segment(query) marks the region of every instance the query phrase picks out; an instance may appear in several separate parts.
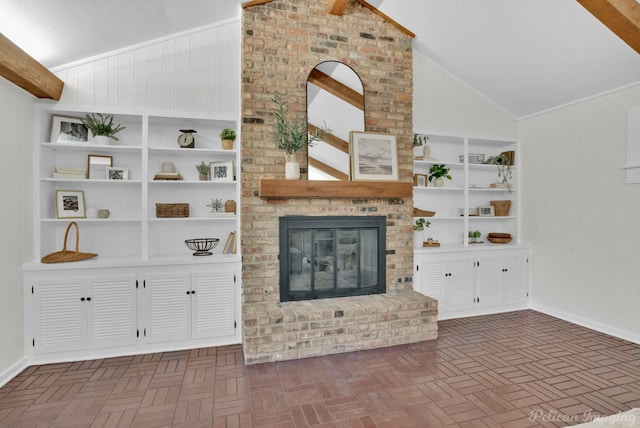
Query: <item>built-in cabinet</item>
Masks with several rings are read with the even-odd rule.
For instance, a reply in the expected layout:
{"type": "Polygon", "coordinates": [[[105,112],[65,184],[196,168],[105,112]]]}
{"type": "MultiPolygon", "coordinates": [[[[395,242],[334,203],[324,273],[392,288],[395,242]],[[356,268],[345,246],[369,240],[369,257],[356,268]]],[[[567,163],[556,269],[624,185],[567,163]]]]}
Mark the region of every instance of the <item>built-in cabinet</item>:
{"type": "Polygon", "coordinates": [[[414,258],[414,287],[415,291],[438,300],[439,319],[443,319],[522,309],[526,308],[529,295],[529,248],[519,247],[506,250],[487,249],[478,251],[472,248],[436,253],[427,249],[423,250],[416,250],[414,258]]]}
{"type": "MultiPolygon", "coordinates": [[[[100,111],[42,103],[36,105],[34,165],[34,260],[24,265],[27,341],[27,352],[32,362],[48,362],[236,343],[241,342],[239,330],[241,261],[239,239],[240,224],[238,213],[240,195],[238,142],[233,150],[223,150],[219,135],[223,128],[239,129],[236,118],[191,115],[138,113],[134,111],[100,111]],[[62,122],[76,123],[88,113],[112,114],[115,122],[127,128],[116,135],[119,139],[106,145],[97,144],[90,133],[85,141],[62,141],[56,138],[62,122]],[[99,254],[96,258],[78,262],[47,264],[39,262],[43,256],[62,249],[66,230],[73,220],[79,225],[79,251],[99,254]],[[216,238],[220,241],[209,256],[195,256],[184,240],[196,238],[216,238]],[[60,216],[60,192],[83,196],[77,211],[60,216]],[[201,181],[196,166],[202,162],[221,166],[227,173],[201,181]],[[104,165],[89,163],[89,157],[110,161],[111,166],[125,172],[123,180],[107,176],[104,165]],[[188,213],[172,216],[157,210],[157,204],[188,204],[188,213]],[[176,141],[183,129],[194,129],[195,148],[181,148],[176,141]],[[180,179],[157,180],[155,176],[169,168],[180,174],[180,179]],[[236,240],[235,251],[223,251],[232,231],[236,240]],[[78,174],[53,174],[60,170],[82,173],[78,174]],[[99,210],[109,210],[108,218],[99,214],[99,210]],[[236,212],[227,211],[234,205],[226,201],[235,201],[236,212]]],[[[66,249],[75,250],[75,231],[71,228],[66,249]]]]}
{"type": "Polygon", "coordinates": [[[430,221],[431,225],[420,235],[416,236],[418,241],[430,237],[439,242],[441,247],[455,248],[470,245],[468,235],[469,231],[479,230],[482,235],[480,239],[484,245],[494,245],[487,242],[487,233],[495,232],[512,234],[513,243],[520,243],[519,210],[519,153],[517,141],[446,135],[428,132],[417,132],[422,136],[427,136],[428,157],[414,160],[414,173],[416,177],[414,189],[414,207],[424,211],[436,212],[433,216],[425,219],[430,221]],[[503,185],[496,165],[484,164],[493,156],[497,156],[505,152],[513,152],[513,164],[510,168],[511,177],[508,181],[509,187],[494,187],[503,185]],[[434,181],[428,182],[429,169],[435,164],[445,164],[449,169],[450,180],[445,179],[442,187],[436,187],[434,181]],[[505,201],[511,201],[508,215],[485,215],[486,211],[479,208],[491,207],[491,201],[505,201]]]}
{"type": "Polygon", "coordinates": [[[415,148],[414,173],[414,207],[420,210],[435,213],[430,217],[417,214],[414,221],[422,216],[431,223],[425,230],[414,234],[414,290],[438,300],[439,319],[451,318],[527,308],[529,293],[529,249],[520,240],[519,169],[520,157],[518,141],[418,131],[420,137],[428,137],[426,154],[422,148],[415,148]],[[429,168],[442,164],[447,166],[452,180],[444,180],[443,187],[436,187],[433,181],[428,182],[429,168]],[[507,186],[498,172],[498,166],[486,163],[492,156],[509,155],[514,163],[505,172],[509,173],[507,186]],[[488,233],[511,234],[512,242],[501,244],[489,242],[488,233]],[[490,201],[509,201],[510,207],[508,213],[496,212],[490,201]],[[436,240],[440,246],[424,247],[423,242],[429,238],[436,240]],[[474,243],[469,236],[470,231],[480,231],[481,235],[474,243]]]}

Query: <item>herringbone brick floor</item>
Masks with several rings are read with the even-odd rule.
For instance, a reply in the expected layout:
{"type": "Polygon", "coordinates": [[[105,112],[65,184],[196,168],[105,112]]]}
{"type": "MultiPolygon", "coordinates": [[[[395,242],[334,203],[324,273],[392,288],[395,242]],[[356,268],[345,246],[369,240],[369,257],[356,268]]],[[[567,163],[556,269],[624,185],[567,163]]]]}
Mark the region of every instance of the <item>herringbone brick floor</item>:
{"type": "Polygon", "coordinates": [[[31,367],[0,389],[0,427],[307,427],[516,427],[573,425],[640,406],[640,346],[577,326],[533,311],[532,310],[440,322],[439,340],[403,346],[278,363],[244,366],[241,346],[232,346],[31,367]]]}

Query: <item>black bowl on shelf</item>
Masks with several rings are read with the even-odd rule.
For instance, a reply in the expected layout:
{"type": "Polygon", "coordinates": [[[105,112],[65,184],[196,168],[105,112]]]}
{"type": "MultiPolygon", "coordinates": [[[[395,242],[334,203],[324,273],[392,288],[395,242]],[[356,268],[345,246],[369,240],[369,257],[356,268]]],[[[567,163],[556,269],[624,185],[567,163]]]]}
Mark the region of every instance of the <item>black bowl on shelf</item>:
{"type": "Polygon", "coordinates": [[[186,244],[188,248],[195,251],[193,254],[195,256],[207,256],[212,255],[211,249],[215,248],[219,242],[219,238],[197,238],[195,239],[189,239],[185,240],[185,244],[186,244]]]}

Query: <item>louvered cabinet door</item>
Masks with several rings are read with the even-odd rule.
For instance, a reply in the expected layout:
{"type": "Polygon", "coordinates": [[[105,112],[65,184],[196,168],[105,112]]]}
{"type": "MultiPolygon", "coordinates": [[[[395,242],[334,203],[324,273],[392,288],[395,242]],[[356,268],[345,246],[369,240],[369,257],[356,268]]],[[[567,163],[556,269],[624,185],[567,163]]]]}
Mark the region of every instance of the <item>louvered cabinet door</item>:
{"type": "Polygon", "coordinates": [[[31,344],[37,353],[72,351],[86,348],[88,340],[87,311],[87,304],[85,292],[85,281],[80,279],[63,278],[58,280],[35,281],[32,290],[34,301],[35,322],[33,330],[34,336],[31,344]]]}
{"type": "Polygon", "coordinates": [[[475,268],[474,257],[462,258],[453,259],[448,262],[446,282],[445,297],[447,304],[447,310],[456,311],[471,309],[475,304],[475,282],[474,278],[475,268]]]}
{"type": "Polygon", "coordinates": [[[503,266],[504,262],[502,257],[488,256],[480,256],[479,262],[478,304],[482,307],[498,306],[502,304],[503,274],[503,266]]]}
{"type": "Polygon", "coordinates": [[[144,329],[144,334],[149,342],[159,342],[190,339],[191,298],[190,273],[170,273],[154,275],[146,275],[144,283],[147,301],[147,317],[144,329]]]}
{"type": "Polygon", "coordinates": [[[528,253],[522,251],[519,255],[506,258],[504,263],[505,269],[503,280],[503,298],[506,304],[514,304],[527,302],[528,298],[529,278],[528,253]]]}
{"type": "Polygon", "coordinates": [[[234,287],[234,269],[221,269],[215,272],[198,272],[192,273],[191,293],[192,305],[192,338],[205,338],[227,336],[232,336],[235,331],[234,322],[235,318],[234,287]]]}
{"type": "Polygon", "coordinates": [[[137,343],[136,330],[137,311],[136,302],[136,275],[124,275],[89,280],[87,291],[87,296],[91,299],[88,303],[89,338],[92,346],[96,348],[129,345],[133,345],[137,343]]]}
{"type": "Polygon", "coordinates": [[[438,257],[421,257],[416,259],[416,269],[414,273],[415,282],[414,286],[416,291],[424,295],[432,298],[438,300],[438,308],[440,312],[446,310],[445,293],[445,284],[446,262],[438,257]]]}

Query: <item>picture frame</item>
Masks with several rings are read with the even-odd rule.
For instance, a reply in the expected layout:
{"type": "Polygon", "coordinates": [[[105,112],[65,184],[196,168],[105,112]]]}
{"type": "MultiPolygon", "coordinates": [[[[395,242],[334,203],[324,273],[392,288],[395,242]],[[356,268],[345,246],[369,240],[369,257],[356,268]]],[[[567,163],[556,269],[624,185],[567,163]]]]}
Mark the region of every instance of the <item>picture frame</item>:
{"type": "Polygon", "coordinates": [[[54,115],[52,118],[52,123],[50,137],[50,143],[67,143],[78,144],[87,143],[89,138],[89,131],[80,118],[54,115]]]}
{"type": "Polygon", "coordinates": [[[391,181],[398,181],[398,157],[397,153],[396,136],[382,133],[373,133],[354,131],[350,131],[350,156],[352,164],[352,177],[353,181],[364,180],[391,181]]]}
{"type": "Polygon", "coordinates": [[[128,180],[128,168],[118,167],[106,167],[106,179],[109,180],[114,180],[119,181],[128,180]]]}
{"type": "Polygon", "coordinates": [[[80,190],[56,190],[56,218],[60,219],[75,218],[86,218],[86,209],[84,195],[84,191],[80,190]]]}
{"type": "Polygon", "coordinates": [[[428,180],[427,175],[423,174],[414,174],[414,186],[417,187],[427,187],[428,185],[428,180]]]}
{"type": "Polygon", "coordinates": [[[479,206],[478,209],[478,215],[481,217],[490,217],[495,216],[494,206],[488,205],[490,206],[479,206]]]}
{"type": "Polygon", "coordinates": [[[210,162],[210,181],[219,182],[233,182],[235,178],[234,166],[233,161],[219,161],[215,162],[210,162]]]}
{"type": "Polygon", "coordinates": [[[112,156],[89,154],[88,157],[88,167],[87,169],[88,173],[87,175],[88,179],[101,179],[103,180],[107,178],[107,168],[112,166],[112,156]]]}

